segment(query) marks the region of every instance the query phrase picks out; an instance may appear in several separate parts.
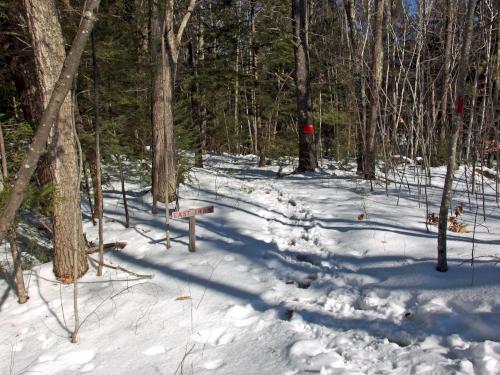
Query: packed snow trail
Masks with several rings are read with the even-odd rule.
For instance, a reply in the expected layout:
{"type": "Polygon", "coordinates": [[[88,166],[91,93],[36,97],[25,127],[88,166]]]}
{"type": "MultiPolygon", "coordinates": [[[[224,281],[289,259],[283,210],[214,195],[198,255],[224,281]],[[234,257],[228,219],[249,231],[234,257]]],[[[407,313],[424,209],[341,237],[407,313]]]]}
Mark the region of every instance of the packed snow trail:
{"type": "MultiPolygon", "coordinates": [[[[0,293],[5,296],[0,315],[0,368],[6,373],[34,372],[52,374],[90,373],[95,374],[175,373],[210,374],[426,374],[500,374],[499,268],[486,258],[477,259],[473,286],[471,267],[463,263],[470,255],[470,234],[450,234],[450,271],[444,275],[434,271],[435,233],[425,231],[425,207],[418,203],[415,191],[405,192],[396,206],[397,187],[391,187],[387,198],[383,187],[376,185],[374,193],[352,171],[339,169],[333,162],[318,173],[275,178],[278,166],[256,168],[254,157],[208,156],[205,169],[194,169],[180,192],[181,209],[215,205],[215,213],[197,218],[197,253],[187,252],[187,221],[171,220],[173,249],[165,250],[163,214],[150,215],[151,197],[139,182],[130,186],[131,228],[125,230],[119,190],[105,193],[106,241],[127,241],[126,249],[105,253],[106,262],[144,274],[154,274],[153,280],[145,280],[109,268],[101,279],[91,271],[80,282],[80,305],[84,322],[78,344],[68,344],[68,329],[72,328],[71,287],[55,283],[50,264],[42,265],[29,274],[30,302],[20,307],[2,280],[0,293]]],[[[496,255],[500,241],[500,220],[490,195],[486,200],[493,213],[490,221],[477,229],[477,256],[496,255]]],[[[429,193],[431,210],[438,206],[440,176],[429,193]]],[[[85,229],[89,239],[96,239],[96,230],[87,221],[85,229]]],[[[471,212],[463,214],[470,224],[471,212]]]]}

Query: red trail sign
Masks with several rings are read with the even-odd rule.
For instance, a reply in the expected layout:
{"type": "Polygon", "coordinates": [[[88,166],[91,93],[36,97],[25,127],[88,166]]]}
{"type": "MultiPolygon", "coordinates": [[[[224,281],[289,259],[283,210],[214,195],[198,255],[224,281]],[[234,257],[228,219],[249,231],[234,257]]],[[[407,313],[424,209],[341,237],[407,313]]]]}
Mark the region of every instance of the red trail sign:
{"type": "Polygon", "coordinates": [[[188,244],[189,251],[194,252],[196,251],[196,247],[195,242],[196,238],[195,233],[195,227],[196,221],[195,216],[201,214],[214,213],[214,206],[207,206],[209,207],[195,208],[182,211],[174,211],[171,215],[172,219],[176,219],[189,218],[189,246],[188,244]]]}

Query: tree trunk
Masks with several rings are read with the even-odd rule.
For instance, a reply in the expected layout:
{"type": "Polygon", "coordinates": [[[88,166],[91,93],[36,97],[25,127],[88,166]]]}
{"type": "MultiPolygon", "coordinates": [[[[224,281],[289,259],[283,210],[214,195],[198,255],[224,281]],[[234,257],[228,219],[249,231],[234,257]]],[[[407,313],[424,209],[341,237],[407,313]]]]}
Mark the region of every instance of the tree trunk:
{"type": "Polygon", "coordinates": [[[140,66],[140,73],[142,72],[146,65],[148,61],[149,39],[149,34],[150,30],[148,21],[149,9],[149,4],[150,0],[134,0],[134,11],[136,32],[138,39],[137,50],[138,58],[138,62],[140,66]]]}
{"type": "Polygon", "coordinates": [[[7,161],[6,157],[5,144],[3,134],[3,130],[1,124],[0,125],[0,148],[1,168],[1,172],[0,174],[2,178],[7,178],[8,176],[7,161]]]}
{"type": "Polygon", "coordinates": [[[374,31],[374,41],[372,61],[372,79],[370,103],[370,115],[367,130],[365,141],[366,139],[364,166],[363,171],[365,179],[371,180],[375,178],[375,167],[376,155],[375,142],[380,106],[380,94],[382,77],[383,59],[383,53],[382,36],[383,28],[384,6],[384,0],[375,0],[376,9],[376,13],[374,31]]]}
{"type": "Polygon", "coordinates": [[[16,289],[18,297],[18,303],[22,304],[26,303],[29,297],[26,291],[23,275],[22,269],[21,254],[19,251],[17,242],[16,233],[14,228],[11,228],[9,235],[10,246],[14,267],[14,272],[16,284],[16,289]]]}
{"type": "Polygon", "coordinates": [[[173,121],[173,101],[176,58],[170,53],[166,53],[165,59],[162,56],[162,41],[164,41],[165,18],[165,14],[161,14],[163,7],[158,0],[154,0],[153,3],[151,29],[152,27],[151,55],[153,65],[154,63],[152,98],[152,143],[153,157],[152,170],[154,210],[155,212],[157,201],[164,202],[167,189],[169,190],[169,201],[175,200],[175,164],[173,158],[173,121]],[[166,160],[169,160],[169,165],[166,164],[166,160]]]}
{"type": "Polygon", "coordinates": [[[93,205],[91,196],[89,183],[88,180],[89,177],[87,171],[88,162],[86,163],[84,162],[83,168],[84,176],[83,175],[84,181],[84,186],[88,201],[91,217],[92,222],[95,227],[95,224],[96,226],[94,205],[93,205]]]}
{"type": "Polygon", "coordinates": [[[242,132],[242,128],[240,124],[239,107],[240,86],[239,67],[240,63],[239,59],[240,55],[240,49],[241,29],[240,25],[241,21],[241,12],[242,4],[241,0],[238,0],[237,5],[237,14],[238,28],[236,40],[235,72],[234,99],[234,111],[233,109],[234,126],[236,142],[236,153],[241,155],[242,138],[241,136],[242,132]]]}
{"type": "Polygon", "coordinates": [[[258,165],[262,167],[266,165],[267,149],[266,135],[263,128],[263,123],[262,119],[259,89],[258,51],[258,45],[256,39],[256,12],[257,2],[252,0],[250,11],[251,40],[250,51],[250,59],[253,79],[252,96],[252,100],[255,141],[256,143],[256,150],[259,157],[258,165]]]}
{"type": "Polygon", "coordinates": [[[295,76],[297,103],[297,113],[299,129],[299,164],[296,172],[314,171],[317,166],[313,126],[311,89],[309,73],[309,55],[308,32],[308,21],[309,17],[308,6],[308,0],[292,0],[292,19],[295,65],[295,76]]]}
{"type": "Polygon", "coordinates": [[[104,255],[103,243],[104,245],[103,232],[103,195],[101,177],[101,166],[100,143],[99,104],[99,74],[97,62],[96,50],[95,29],[91,33],[92,60],[93,68],[94,90],[94,119],[95,141],[95,156],[96,178],[96,205],[95,205],[98,222],[98,238],[99,260],[97,272],[97,276],[102,276],[104,261],[103,257],[104,255]]]}
{"type": "Polygon", "coordinates": [[[451,126],[451,137],[448,144],[448,161],[439,216],[438,233],[438,248],[437,265],[436,269],[441,272],[445,272],[448,270],[447,259],[447,237],[448,213],[451,205],[453,176],[456,168],[456,151],[459,135],[463,124],[465,91],[467,72],[469,65],[469,55],[473,25],[473,18],[477,0],[469,0],[463,41],[457,75],[456,104],[451,126]]]}
{"type": "Polygon", "coordinates": [[[1,162],[0,183],[0,192],[2,192],[4,188],[4,181],[8,176],[7,163],[6,156],[4,139],[3,134],[3,130],[1,124],[0,125],[0,154],[1,162]]]}
{"type": "Polygon", "coordinates": [[[124,205],[125,221],[125,227],[129,229],[130,223],[130,222],[128,206],[126,194],[125,181],[124,175],[123,164],[121,155],[115,155],[116,160],[117,159],[120,177],[121,186],[122,194],[122,200],[124,205]]]}
{"type": "Polygon", "coordinates": [[[447,0],[447,8],[446,31],[446,40],[444,62],[444,70],[442,94],[441,110],[440,137],[441,141],[444,141],[446,133],[448,114],[448,94],[450,81],[452,52],[453,34],[454,9],[455,7],[454,0],[447,0]]]}
{"type": "MultiPolygon", "coordinates": [[[[76,133],[73,121],[73,112],[72,93],[65,98],[60,109],[52,140],[55,151],[55,159],[50,162],[55,190],[54,195],[53,228],[54,236],[54,271],[57,278],[70,282],[73,278],[73,253],[75,248],[80,250],[78,270],[78,277],[82,276],[87,270],[88,266],[84,251],[81,211],[80,210],[80,187],[78,183],[78,175],[79,171],[76,138],[76,133]]],[[[37,70],[37,78],[45,107],[49,101],[53,88],[65,59],[64,41],[55,6],[54,1],[24,0],[37,70]]]]}
{"type": "Polygon", "coordinates": [[[173,107],[176,67],[179,53],[178,51],[184,30],[195,6],[195,0],[190,0],[188,8],[179,26],[177,34],[174,30],[174,9],[173,0],[167,0],[164,14],[160,15],[161,7],[159,1],[154,0],[153,5],[151,30],[152,34],[151,52],[152,56],[152,61],[155,67],[153,82],[152,103],[153,167],[152,171],[153,191],[153,210],[155,210],[155,201],[165,201],[165,194],[169,192],[169,202],[175,200],[176,194],[176,173],[173,114],[173,107]],[[167,40],[165,57],[161,52],[161,42],[163,38],[167,40]]]}
{"type": "MultiPolygon", "coordinates": [[[[91,0],[87,4],[74,41],[70,51],[62,67],[52,73],[56,75],[60,72],[58,81],[51,85],[52,94],[41,118],[39,126],[23,162],[23,166],[18,173],[18,177],[14,184],[10,195],[0,218],[0,243],[4,238],[25,195],[28,184],[40,157],[46,151],[46,145],[52,125],[57,122],[57,116],[66,96],[70,89],[80,61],[85,44],[94,22],[95,16],[100,0],[91,0]]],[[[79,205],[79,186],[76,191],[68,191],[68,186],[59,184],[65,189],[57,191],[55,199],[66,203],[73,198],[74,210],[65,212],[67,222],[76,224],[73,228],[58,221],[54,226],[62,234],[66,226],[71,234],[75,234],[72,238],[68,239],[69,245],[78,250],[83,250],[83,238],[81,230],[81,213],[79,205]]],[[[71,270],[72,261],[71,257],[73,248],[66,249],[56,248],[61,251],[56,253],[59,264],[54,263],[59,278],[67,277],[67,270],[71,270]]],[[[39,17],[43,14],[35,13],[30,15],[30,31],[34,40],[33,44],[36,55],[46,49],[37,51],[37,42],[44,34],[40,34],[40,24],[33,19],[33,15],[39,17]]],[[[88,267],[84,253],[82,255],[78,274],[84,275],[88,267]]],[[[54,46],[54,34],[49,41],[44,41],[44,47],[54,46]]],[[[45,2],[45,6],[55,10],[52,2],[45,2]]],[[[48,22],[42,18],[38,18],[46,29],[48,22]]],[[[33,11],[31,4],[25,2],[26,10],[33,11]]],[[[60,213],[60,204],[56,204],[55,212],[60,213]]],[[[36,70],[40,71],[42,65],[38,61],[36,70]]],[[[74,132],[71,127],[72,140],[75,141],[74,132]]],[[[71,272],[70,277],[64,281],[74,280],[71,272]]],[[[60,127],[57,126],[57,133],[61,133],[60,127]]],[[[63,165],[59,162],[59,169],[62,170],[63,165]]],[[[61,151],[65,151],[63,146],[61,151]]],[[[77,184],[79,179],[75,179],[77,184]]]]}
{"type": "Polygon", "coordinates": [[[359,121],[357,141],[357,172],[359,173],[363,171],[364,149],[364,142],[363,140],[366,133],[366,96],[364,80],[362,72],[363,62],[363,57],[359,49],[358,35],[356,27],[355,10],[353,0],[345,0],[344,2],[347,19],[349,27],[349,36],[351,47],[351,60],[353,61],[354,77],[354,85],[359,121]]]}
{"type": "MultiPolygon", "coordinates": [[[[65,97],[60,109],[53,136],[55,158],[51,163],[53,182],[55,186],[53,219],[54,245],[54,271],[57,278],[70,282],[73,278],[73,254],[76,248],[80,250],[78,269],[78,277],[82,276],[87,270],[88,266],[84,251],[80,202],[79,170],[76,132],[73,120],[73,111],[72,94],[65,97]]],[[[54,1],[24,0],[37,70],[37,78],[45,107],[49,101],[53,88],[65,59],[64,41],[55,6],[54,1]]]]}
{"type": "Polygon", "coordinates": [[[206,109],[203,104],[202,97],[202,90],[199,83],[199,66],[204,60],[204,36],[203,9],[203,6],[198,13],[198,32],[196,38],[196,43],[191,43],[191,54],[190,58],[191,68],[193,72],[194,80],[191,89],[191,102],[193,123],[196,134],[195,159],[195,166],[203,169],[203,156],[206,146],[206,109]]]}
{"type": "Polygon", "coordinates": [[[11,15],[6,19],[5,29],[12,29],[12,32],[4,34],[5,44],[9,50],[16,51],[23,51],[23,53],[17,53],[13,55],[6,53],[6,61],[9,67],[19,100],[20,105],[24,115],[25,120],[33,124],[37,124],[44,109],[43,103],[37,82],[36,73],[33,67],[35,64],[32,48],[26,48],[25,40],[30,38],[27,28],[26,21],[21,8],[20,2],[16,2],[16,6],[11,15]]]}

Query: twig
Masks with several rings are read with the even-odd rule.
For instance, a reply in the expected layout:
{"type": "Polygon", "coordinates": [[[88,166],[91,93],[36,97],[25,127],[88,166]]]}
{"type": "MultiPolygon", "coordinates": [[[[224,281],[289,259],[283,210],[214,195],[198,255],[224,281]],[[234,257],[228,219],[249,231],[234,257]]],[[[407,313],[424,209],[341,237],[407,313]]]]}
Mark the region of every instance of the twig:
{"type": "MultiPolygon", "coordinates": [[[[139,283],[129,286],[128,285],[123,289],[111,295],[107,298],[102,299],[100,303],[96,306],[94,310],[87,315],[82,321],[80,326],[83,326],[86,322],[89,317],[93,314],[97,314],[96,312],[105,302],[109,301],[113,301],[113,299],[128,291],[136,286],[140,285],[144,285],[146,282],[142,283],[139,283]]],[[[91,259],[96,262],[98,262],[94,259],[91,259]]],[[[104,266],[108,266],[105,263],[104,266]]]]}
{"type": "Polygon", "coordinates": [[[180,369],[181,371],[181,373],[186,359],[191,353],[194,349],[195,348],[195,344],[193,344],[188,351],[187,349],[186,351],[174,373],[174,375],[176,375],[180,369]]]}
{"type": "MultiPolygon", "coordinates": [[[[114,266],[104,263],[104,266],[108,268],[117,270],[125,272],[129,274],[137,277],[140,278],[152,279],[154,276],[155,275],[141,275],[126,269],[120,266],[114,266]]],[[[98,261],[89,255],[87,255],[88,258],[94,265],[99,263],[98,262],[98,261]]]]}
{"type": "MultiPolygon", "coordinates": [[[[122,249],[126,247],[128,243],[124,242],[114,242],[112,243],[108,243],[103,245],[104,247],[104,249],[116,249],[114,248],[122,249]]],[[[98,247],[92,246],[94,247],[89,247],[87,250],[87,254],[92,254],[99,251],[98,247]]]]}

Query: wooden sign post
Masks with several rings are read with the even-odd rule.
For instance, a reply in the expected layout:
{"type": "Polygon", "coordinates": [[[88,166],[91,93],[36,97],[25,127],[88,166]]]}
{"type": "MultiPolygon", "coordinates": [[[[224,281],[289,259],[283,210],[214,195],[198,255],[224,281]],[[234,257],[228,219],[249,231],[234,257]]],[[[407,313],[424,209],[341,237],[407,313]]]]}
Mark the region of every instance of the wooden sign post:
{"type": "Polygon", "coordinates": [[[174,211],[171,215],[172,219],[176,219],[189,218],[189,243],[188,248],[190,252],[196,252],[196,246],[195,242],[196,240],[195,229],[196,219],[196,215],[205,214],[214,212],[214,206],[207,206],[209,207],[198,208],[181,211],[174,211]]]}

